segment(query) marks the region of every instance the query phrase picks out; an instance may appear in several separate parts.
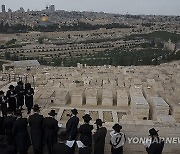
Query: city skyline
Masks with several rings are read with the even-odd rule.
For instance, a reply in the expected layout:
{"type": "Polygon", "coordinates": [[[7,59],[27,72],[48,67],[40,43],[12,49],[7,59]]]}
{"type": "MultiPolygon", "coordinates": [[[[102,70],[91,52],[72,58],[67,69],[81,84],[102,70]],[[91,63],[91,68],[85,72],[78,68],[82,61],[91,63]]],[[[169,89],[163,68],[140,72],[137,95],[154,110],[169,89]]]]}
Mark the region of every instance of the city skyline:
{"type": "Polygon", "coordinates": [[[72,3],[72,0],[31,0],[30,2],[26,0],[22,1],[23,0],[16,0],[16,3],[14,3],[14,0],[1,0],[0,5],[6,5],[6,11],[10,8],[14,11],[20,9],[18,8],[23,7],[26,11],[27,9],[34,10],[43,10],[48,5],[55,5],[56,10],[77,11],[84,11],[105,12],[110,13],[129,14],[133,14],[160,15],[180,15],[180,11],[179,7],[180,5],[180,1],[178,0],[173,0],[173,2],[168,0],[160,0],[158,1],[154,0],[148,1],[150,0],[97,0],[78,0],[74,3],[72,3]]]}

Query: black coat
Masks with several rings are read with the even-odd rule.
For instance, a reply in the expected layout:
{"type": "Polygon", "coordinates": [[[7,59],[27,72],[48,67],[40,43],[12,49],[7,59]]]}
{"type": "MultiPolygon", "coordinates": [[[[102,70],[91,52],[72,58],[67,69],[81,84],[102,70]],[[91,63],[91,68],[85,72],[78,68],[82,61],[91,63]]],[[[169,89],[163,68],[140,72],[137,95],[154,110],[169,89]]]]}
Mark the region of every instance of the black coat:
{"type": "Polygon", "coordinates": [[[154,139],[152,139],[152,142],[149,148],[146,148],[147,153],[150,154],[162,154],[163,149],[164,145],[164,141],[163,141],[158,138],[154,139]]]}
{"type": "Polygon", "coordinates": [[[11,91],[12,90],[8,90],[6,96],[8,101],[9,107],[10,110],[15,111],[16,109],[16,97],[17,95],[15,90],[11,91]]]}
{"type": "Polygon", "coordinates": [[[25,89],[25,103],[27,108],[32,108],[33,106],[33,98],[34,92],[33,88],[29,88],[31,89],[25,89]]]}
{"type": "Polygon", "coordinates": [[[71,117],[67,122],[66,125],[66,130],[67,136],[69,140],[75,140],[78,133],[78,127],[77,129],[79,122],[79,118],[76,116],[71,117]]]}
{"type": "Polygon", "coordinates": [[[19,151],[22,150],[27,149],[31,144],[29,134],[27,129],[27,125],[28,123],[27,118],[21,118],[17,119],[14,123],[13,130],[13,134],[15,138],[16,144],[19,151]]]}
{"type": "Polygon", "coordinates": [[[24,105],[24,101],[25,89],[24,90],[23,85],[21,88],[18,84],[15,89],[15,90],[17,94],[17,106],[20,107],[18,106],[23,106],[24,105]]]}
{"type": "Polygon", "coordinates": [[[3,117],[4,116],[7,116],[7,99],[4,95],[3,97],[0,97],[0,108],[2,112],[3,117]]]}
{"type": "Polygon", "coordinates": [[[8,143],[9,145],[13,145],[14,141],[14,138],[12,132],[13,127],[15,120],[16,122],[16,117],[11,116],[7,116],[4,120],[4,125],[3,126],[5,130],[5,132],[7,136],[8,143]]]}
{"type": "Polygon", "coordinates": [[[107,129],[104,127],[101,128],[100,127],[94,135],[93,134],[94,142],[94,154],[104,154],[104,152],[105,138],[107,133],[107,129]]]}
{"type": "Polygon", "coordinates": [[[81,141],[81,136],[87,136],[90,140],[92,145],[92,135],[93,125],[87,124],[82,124],[79,129],[80,139],[81,141]]]}
{"type": "Polygon", "coordinates": [[[15,154],[15,151],[13,146],[4,145],[0,145],[0,154],[15,154]]]}
{"type": "Polygon", "coordinates": [[[44,143],[49,145],[50,146],[55,145],[53,144],[57,143],[57,134],[59,129],[58,126],[58,121],[55,119],[51,117],[48,117],[44,118],[43,129],[44,127],[44,143]]]}
{"type": "Polygon", "coordinates": [[[79,148],[79,154],[91,154],[91,150],[92,152],[91,147],[85,147],[83,148],[79,148]]]}
{"type": "Polygon", "coordinates": [[[43,145],[43,120],[44,120],[43,116],[36,113],[30,116],[29,117],[29,121],[30,131],[32,143],[34,149],[38,149],[42,147],[43,145]]]}
{"type": "Polygon", "coordinates": [[[1,117],[0,115],[0,135],[4,135],[5,133],[3,125],[4,121],[4,117],[1,117]]]}
{"type": "Polygon", "coordinates": [[[54,145],[52,152],[52,154],[70,154],[71,150],[70,149],[66,144],[62,143],[58,143],[54,145]]]}

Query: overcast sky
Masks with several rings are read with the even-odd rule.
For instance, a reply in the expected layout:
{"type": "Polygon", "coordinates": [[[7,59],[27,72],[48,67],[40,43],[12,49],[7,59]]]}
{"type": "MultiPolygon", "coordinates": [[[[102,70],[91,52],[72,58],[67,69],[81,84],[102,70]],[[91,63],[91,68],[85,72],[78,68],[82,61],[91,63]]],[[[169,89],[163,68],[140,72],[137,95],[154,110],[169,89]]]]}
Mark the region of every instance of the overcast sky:
{"type": "Polygon", "coordinates": [[[148,14],[169,15],[180,15],[180,0],[0,0],[0,5],[4,4],[6,5],[6,9],[11,8],[12,10],[16,10],[22,7],[26,10],[29,8],[31,10],[40,10],[44,9],[47,5],[54,4],[56,9],[56,10],[81,11],[98,11],[98,12],[102,11],[111,13],[115,13],[126,14],[126,13],[133,14],[148,14]]]}

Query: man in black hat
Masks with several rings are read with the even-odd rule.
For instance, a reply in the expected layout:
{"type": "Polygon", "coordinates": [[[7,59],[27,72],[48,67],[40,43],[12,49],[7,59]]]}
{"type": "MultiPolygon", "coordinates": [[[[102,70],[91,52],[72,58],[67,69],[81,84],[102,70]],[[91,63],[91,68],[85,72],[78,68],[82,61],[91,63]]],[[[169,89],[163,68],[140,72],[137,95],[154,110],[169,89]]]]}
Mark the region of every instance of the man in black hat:
{"type": "Polygon", "coordinates": [[[16,97],[17,95],[13,85],[11,85],[10,84],[9,89],[6,94],[7,100],[8,100],[9,110],[13,111],[15,114],[16,110],[16,97]]]}
{"type": "Polygon", "coordinates": [[[70,149],[66,144],[67,139],[66,136],[67,136],[66,132],[61,132],[58,136],[58,143],[56,143],[53,147],[52,154],[70,154],[71,150],[70,149]]]}
{"type": "Polygon", "coordinates": [[[17,82],[17,87],[16,85],[15,90],[17,94],[17,108],[21,107],[20,108],[22,111],[23,108],[22,107],[24,104],[24,100],[25,90],[23,86],[23,82],[22,81],[18,81],[20,82],[17,82]]]}
{"type": "Polygon", "coordinates": [[[103,124],[103,123],[101,119],[97,119],[95,123],[97,127],[97,129],[95,133],[93,134],[94,142],[94,154],[104,154],[104,152],[105,138],[107,133],[107,129],[101,125],[103,124]]]}
{"type": "Polygon", "coordinates": [[[164,141],[159,138],[158,131],[157,131],[153,128],[149,130],[149,134],[151,135],[149,135],[151,138],[151,142],[150,146],[147,146],[146,149],[147,153],[150,154],[162,154],[163,149],[164,145],[164,141]]]}
{"type": "Polygon", "coordinates": [[[28,122],[27,118],[22,118],[22,113],[20,109],[17,109],[15,115],[17,116],[17,120],[14,123],[13,130],[13,134],[15,138],[16,143],[18,152],[20,153],[18,154],[27,154],[28,148],[30,147],[31,143],[30,138],[27,127],[28,123],[28,122]]]}
{"type": "Polygon", "coordinates": [[[15,147],[15,140],[12,133],[12,129],[15,121],[16,121],[16,117],[14,116],[12,111],[8,111],[7,113],[7,117],[5,117],[3,126],[5,130],[5,133],[7,136],[8,145],[14,145],[15,147]]]}
{"type": "Polygon", "coordinates": [[[27,108],[28,112],[26,113],[29,114],[31,113],[31,110],[33,106],[33,101],[34,89],[32,88],[30,83],[26,83],[25,86],[25,104],[27,108]]]}
{"type": "Polygon", "coordinates": [[[56,115],[58,114],[54,111],[56,110],[51,110],[49,114],[48,112],[49,116],[49,117],[44,118],[43,129],[44,127],[44,143],[46,144],[48,152],[48,154],[52,154],[52,149],[55,143],[57,143],[57,134],[59,129],[58,126],[58,122],[55,118],[55,114],[56,115]]]}
{"type": "Polygon", "coordinates": [[[38,114],[40,113],[40,106],[39,108],[38,104],[35,104],[33,108],[34,114],[29,116],[29,120],[30,132],[32,143],[34,151],[34,154],[43,154],[43,122],[44,118],[43,115],[38,114]]]}
{"type": "Polygon", "coordinates": [[[4,92],[2,91],[0,91],[0,107],[2,114],[3,117],[6,117],[7,115],[7,99],[4,95],[4,92]]]}
{"type": "Polygon", "coordinates": [[[75,140],[78,133],[78,127],[77,129],[79,122],[79,118],[77,116],[78,112],[77,109],[72,109],[71,112],[70,116],[69,114],[70,117],[66,124],[66,131],[68,139],[69,140],[75,140]]]}
{"type": "Polygon", "coordinates": [[[89,114],[86,114],[82,117],[84,121],[84,124],[81,125],[79,129],[80,139],[81,141],[81,137],[86,136],[90,139],[91,143],[90,147],[92,144],[92,135],[93,125],[90,125],[90,122],[92,119],[89,114]]]}
{"type": "MultiPolygon", "coordinates": [[[[66,132],[68,140],[73,141],[71,140],[76,140],[77,134],[78,134],[78,130],[79,118],[77,116],[78,112],[77,109],[73,109],[72,108],[71,113],[72,114],[68,115],[70,117],[66,124],[66,132]]],[[[71,146],[71,153],[73,154],[75,151],[75,144],[72,148],[71,146]]]]}
{"type": "Polygon", "coordinates": [[[123,146],[125,142],[125,134],[122,132],[120,132],[122,128],[122,126],[117,123],[112,127],[114,131],[113,130],[110,134],[111,138],[110,139],[111,149],[111,153],[114,154],[123,154],[123,146]]]}
{"type": "Polygon", "coordinates": [[[0,154],[15,154],[15,152],[13,146],[11,146],[7,144],[7,140],[5,135],[0,135],[0,154]]]}

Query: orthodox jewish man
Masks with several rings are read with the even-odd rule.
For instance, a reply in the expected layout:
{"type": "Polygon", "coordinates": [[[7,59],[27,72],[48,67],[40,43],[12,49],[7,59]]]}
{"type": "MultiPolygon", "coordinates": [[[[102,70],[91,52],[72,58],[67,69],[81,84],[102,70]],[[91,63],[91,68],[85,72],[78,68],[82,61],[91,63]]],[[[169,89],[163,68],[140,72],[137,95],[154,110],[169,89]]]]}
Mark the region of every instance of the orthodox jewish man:
{"type": "Polygon", "coordinates": [[[52,154],[52,150],[55,143],[57,143],[57,134],[59,129],[58,126],[58,122],[55,118],[55,114],[56,115],[58,114],[54,111],[56,110],[52,110],[48,113],[49,115],[49,117],[44,118],[43,129],[44,127],[44,142],[47,147],[48,153],[48,154],[52,154]]]}
{"type": "Polygon", "coordinates": [[[29,116],[29,120],[30,132],[32,143],[34,151],[34,154],[43,154],[43,122],[44,118],[43,115],[38,114],[40,113],[40,106],[39,108],[38,104],[35,104],[33,108],[34,114],[29,116]]]}

